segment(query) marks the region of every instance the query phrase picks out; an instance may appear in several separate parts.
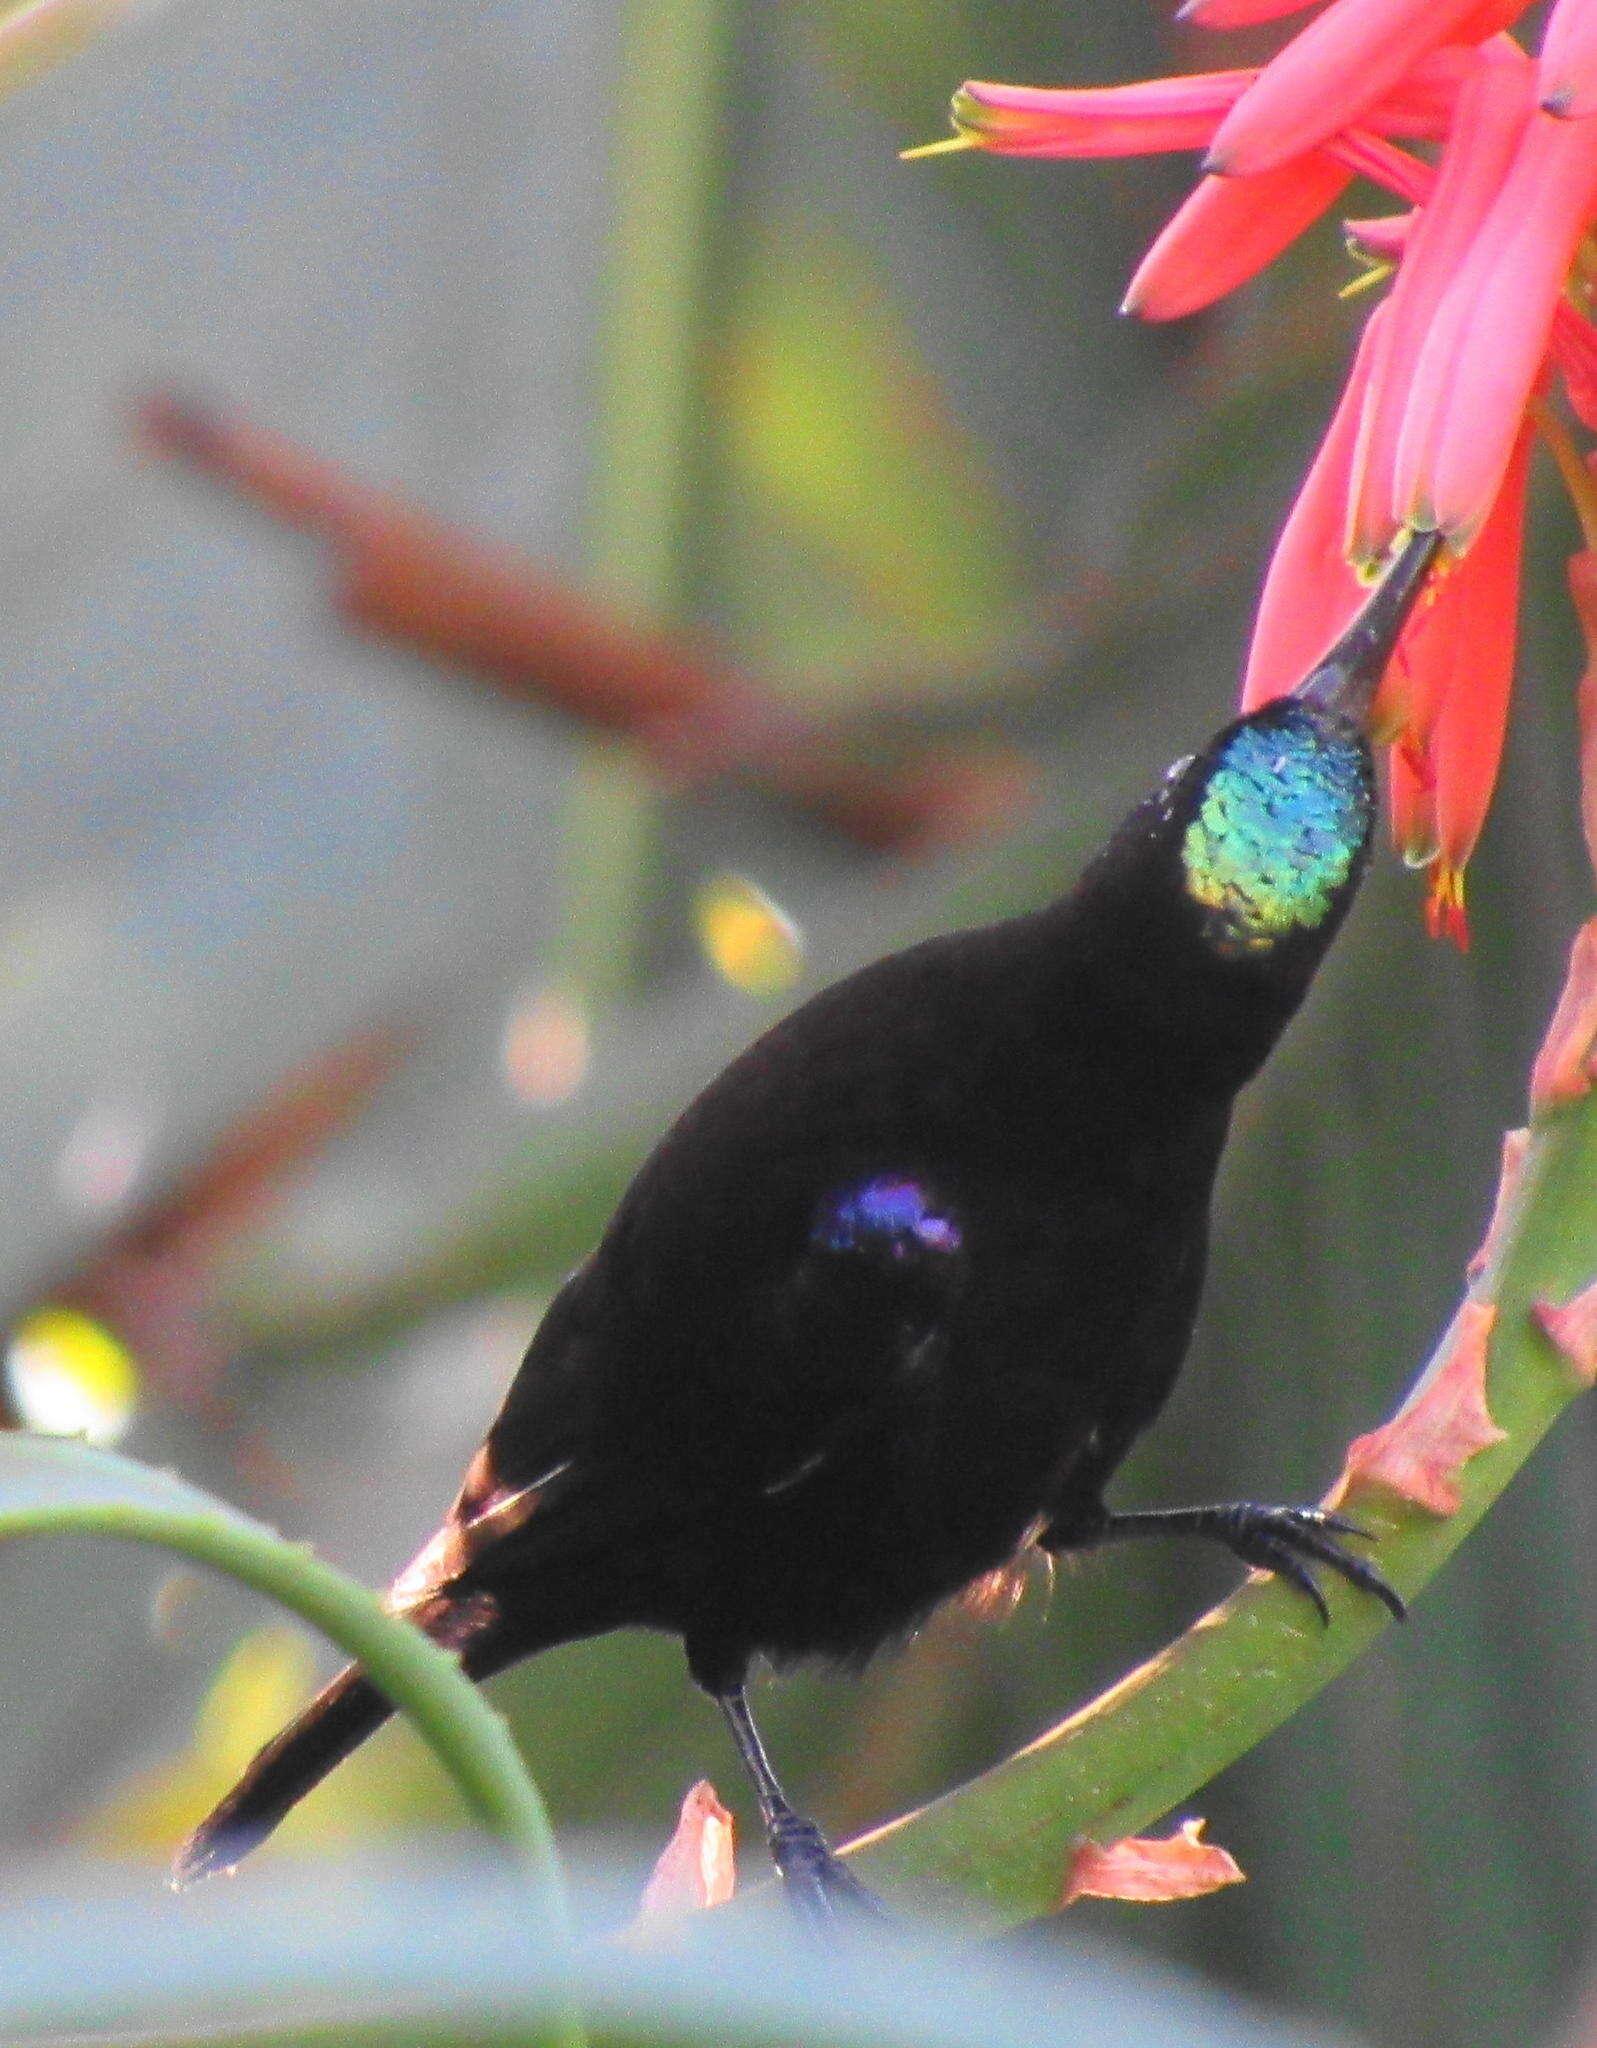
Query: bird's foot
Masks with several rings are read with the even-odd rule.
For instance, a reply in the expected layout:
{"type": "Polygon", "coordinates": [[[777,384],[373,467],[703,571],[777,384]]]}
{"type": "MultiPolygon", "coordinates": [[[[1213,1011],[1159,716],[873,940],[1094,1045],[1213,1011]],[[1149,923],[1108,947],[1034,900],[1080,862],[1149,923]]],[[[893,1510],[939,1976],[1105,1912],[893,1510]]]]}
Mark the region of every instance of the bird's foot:
{"type": "Polygon", "coordinates": [[[1323,1623],[1329,1625],[1330,1612],[1313,1567],[1334,1571],[1355,1587],[1379,1600],[1399,1621],[1407,1615],[1403,1598],[1368,1561],[1346,1548],[1340,1537],[1367,1537],[1369,1532],[1346,1518],[1322,1508],[1270,1506],[1243,1502],[1206,1507],[1111,1516],[1103,1534],[1108,1537],[1148,1534],[1196,1534],[1222,1542],[1243,1564],[1281,1576],[1312,1602],[1323,1623]]]}
{"type": "Polygon", "coordinates": [[[768,1828],[769,1846],[788,1901],[802,1923],[816,1932],[831,1936],[844,1928],[886,1921],[886,1910],[876,1895],[860,1882],[833,1851],[816,1824],[789,1810],[772,1816],[768,1828]]]}

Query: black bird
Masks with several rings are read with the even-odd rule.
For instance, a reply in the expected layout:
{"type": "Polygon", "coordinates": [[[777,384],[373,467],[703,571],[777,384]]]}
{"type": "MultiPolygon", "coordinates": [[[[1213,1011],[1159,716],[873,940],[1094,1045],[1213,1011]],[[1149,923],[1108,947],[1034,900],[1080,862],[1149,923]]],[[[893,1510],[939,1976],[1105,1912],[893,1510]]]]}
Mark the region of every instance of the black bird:
{"type": "MultiPolygon", "coordinates": [[[[1204,1272],[1209,1197],[1236,1092],[1259,1068],[1295,1010],[1351,901],[1367,858],[1373,803],[1368,706],[1439,543],[1422,533],[1407,541],[1359,617],[1295,693],[1228,724],[1131,813],[1070,894],[1040,912],[918,944],[827,988],[765,1034],[691,1104],[636,1175],[598,1246],[553,1302],[442,1527],[390,1588],[389,1604],[454,1651],[475,1680],[558,1643],[632,1625],[681,1634],[692,1678],[719,1703],[757,1790],[774,1858],[797,1906],[823,1920],[860,1887],[779,1788],[750,1715],[744,1684],[753,1658],[860,1661],[1034,1541],[1055,1553],[1151,1532],[1202,1534],[1293,1582],[1326,1614],[1313,1567],[1328,1567],[1401,1613],[1399,1597],[1338,1539],[1356,1530],[1320,1510],[1244,1504],[1119,1515],[1104,1504],[1104,1485],[1166,1398],[1190,1340],[1204,1272]]],[[[234,1864],[392,1711],[369,1679],[347,1669],[266,1749],[179,1854],[179,1883],[234,1864]]]]}

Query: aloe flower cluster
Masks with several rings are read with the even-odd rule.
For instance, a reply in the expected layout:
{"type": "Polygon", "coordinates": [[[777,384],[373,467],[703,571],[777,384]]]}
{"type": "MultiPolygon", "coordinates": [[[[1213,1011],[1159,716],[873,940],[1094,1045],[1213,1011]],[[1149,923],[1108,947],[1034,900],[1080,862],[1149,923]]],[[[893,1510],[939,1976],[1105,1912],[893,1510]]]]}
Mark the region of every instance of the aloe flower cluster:
{"type": "MultiPolygon", "coordinates": [[[[1091,157],[1201,149],[1203,175],[1134,273],[1124,309],[1152,321],[1193,314],[1252,277],[1364,177],[1399,203],[1382,217],[1348,222],[1349,247],[1386,291],[1365,324],[1340,402],[1278,542],[1259,606],[1242,699],[1249,708],[1288,688],[1356,609],[1365,582],[1407,531],[1441,529],[1446,565],[1405,636],[1382,687],[1377,724],[1391,746],[1390,796],[1395,840],[1410,863],[1430,869],[1429,926],[1467,943],[1462,879],[1498,774],[1513,668],[1530,439],[1540,429],[1577,504],[1584,540],[1570,579],[1597,668],[1597,489],[1571,429],[1597,431],[1597,0],[1556,0],[1536,54],[1509,33],[1529,0],[1330,0],[1268,64],[1100,89],[1062,91],[971,82],[953,100],[954,138],[930,147],[1030,156],[1091,157]]],[[[1307,10],[1311,0],[1189,0],[1182,18],[1221,30],[1307,10]]]]}

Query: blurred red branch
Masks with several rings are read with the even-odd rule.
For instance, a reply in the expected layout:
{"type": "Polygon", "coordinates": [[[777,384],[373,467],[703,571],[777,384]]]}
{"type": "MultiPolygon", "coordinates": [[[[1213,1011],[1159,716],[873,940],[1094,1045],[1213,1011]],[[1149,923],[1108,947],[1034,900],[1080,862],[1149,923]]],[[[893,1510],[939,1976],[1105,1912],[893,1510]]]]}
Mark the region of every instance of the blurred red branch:
{"type": "Polygon", "coordinates": [[[215,1393],[232,1346],[212,1324],[209,1309],[214,1268],[230,1244],[356,1116],[414,1048],[414,1032],[380,1025],[361,1032],[317,1057],[223,1131],[206,1151],[164,1189],[154,1191],[97,1249],[87,1263],[50,1292],[51,1300],[79,1308],[115,1330],[165,1396],[230,1428],[233,1418],[215,1393]]]}
{"type": "Polygon", "coordinates": [[[789,713],[727,662],[686,637],[634,627],[512,550],[490,545],[362,482],[278,434],[169,393],[145,399],[138,416],[149,445],[226,484],[274,516],[315,535],[329,549],[335,573],[334,600],[342,617],[361,632],[405,645],[442,665],[470,673],[514,702],[556,708],[585,726],[626,735],[666,781],[692,785],[732,771],[771,789],[872,850],[896,851],[970,835],[1011,817],[1025,797],[1023,758],[1009,748],[940,745],[900,764],[854,760],[842,740],[789,713]]]}
{"type": "Polygon", "coordinates": [[[357,1114],[415,1049],[416,1032],[389,1025],[366,1028],[321,1054],[289,1077],[258,1106],[231,1123],[175,1188],[148,1204],[115,1241],[116,1247],[147,1258],[228,1239],[273,1199],[357,1114]]]}

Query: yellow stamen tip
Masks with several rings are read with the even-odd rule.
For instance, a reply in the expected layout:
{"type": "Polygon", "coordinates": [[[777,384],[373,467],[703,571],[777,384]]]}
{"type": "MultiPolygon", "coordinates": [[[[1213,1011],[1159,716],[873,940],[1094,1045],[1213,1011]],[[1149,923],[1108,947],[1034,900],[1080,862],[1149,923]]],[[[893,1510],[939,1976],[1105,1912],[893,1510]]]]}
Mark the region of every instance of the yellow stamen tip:
{"type": "Polygon", "coordinates": [[[910,161],[973,149],[980,146],[976,138],[963,132],[937,141],[905,149],[899,153],[901,161],[910,161]]]}
{"type": "Polygon", "coordinates": [[[1344,285],[1338,292],[1339,300],[1346,301],[1381,286],[1393,273],[1396,266],[1382,262],[1373,265],[1362,274],[1344,285]]]}

